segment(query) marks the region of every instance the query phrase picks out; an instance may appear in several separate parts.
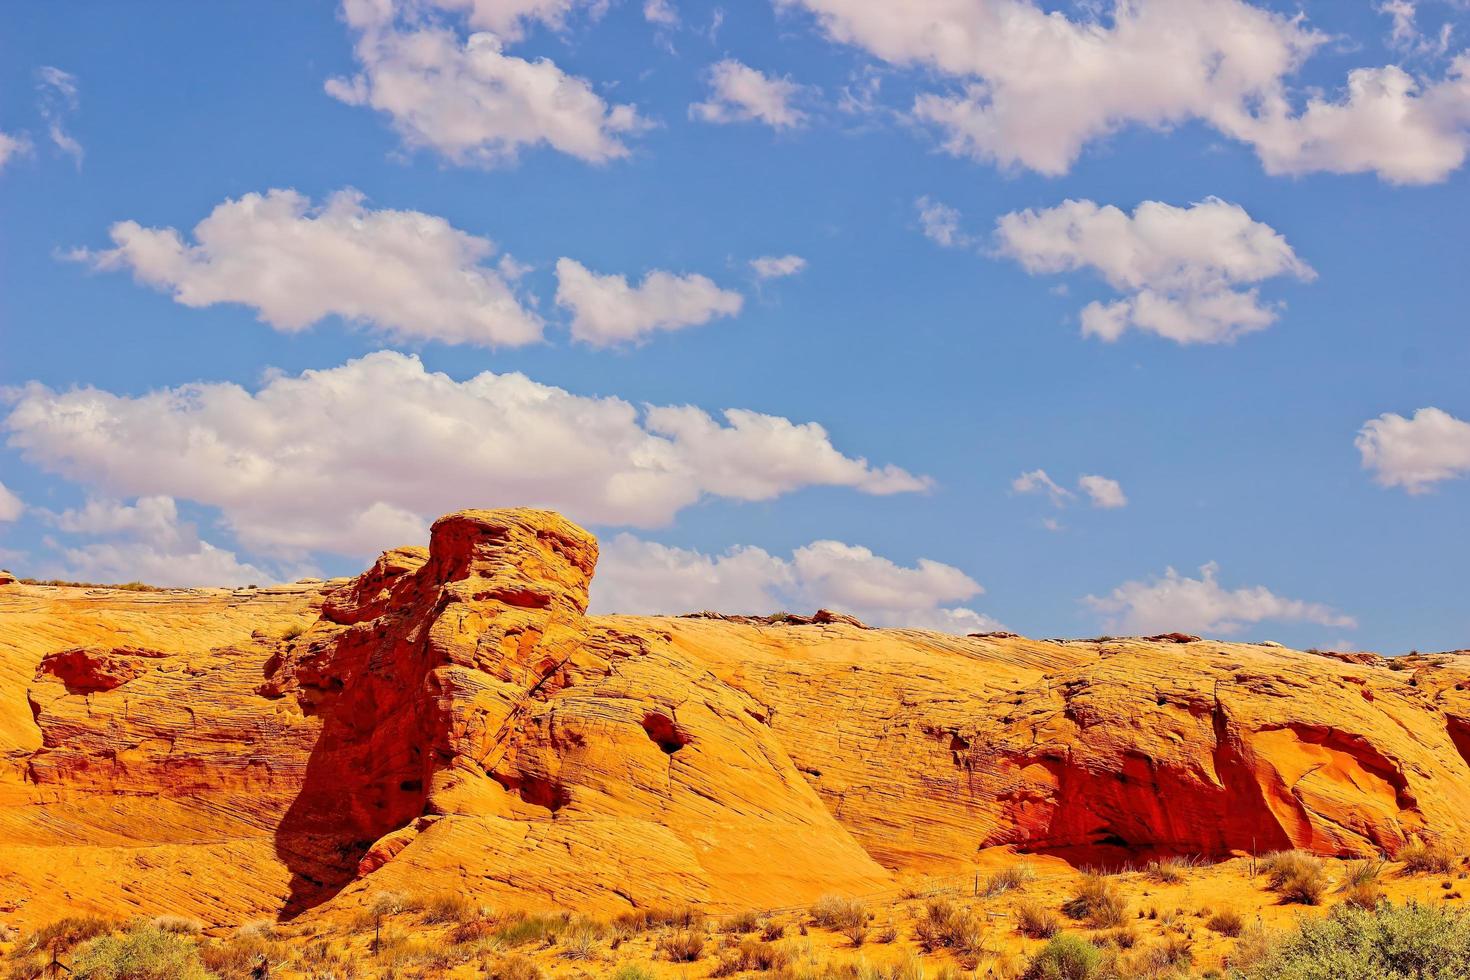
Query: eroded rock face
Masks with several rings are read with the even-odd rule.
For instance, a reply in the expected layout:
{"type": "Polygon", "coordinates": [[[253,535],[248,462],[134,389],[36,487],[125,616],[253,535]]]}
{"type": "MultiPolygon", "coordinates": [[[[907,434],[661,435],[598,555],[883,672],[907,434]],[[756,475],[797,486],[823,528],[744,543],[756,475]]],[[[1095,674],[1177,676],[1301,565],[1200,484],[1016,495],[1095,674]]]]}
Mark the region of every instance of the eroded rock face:
{"type": "Polygon", "coordinates": [[[1470,660],[1458,656],[1342,659],[1185,637],[1066,642],[869,629],[843,616],[653,618],[584,616],[598,548],[590,534],[548,511],[506,510],[455,513],[435,523],[428,548],[393,549],[356,579],[259,591],[125,594],[12,585],[0,602],[0,890],[27,897],[18,913],[29,920],[83,908],[113,914],[184,912],[215,924],[356,907],[377,891],[470,893],[491,904],[612,910],[662,901],[765,908],[886,887],[898,873],[960,873],[982,849],[1002,846],[1060,854],[1088,863],[1163,853],[1215,854],[1296,846],[1345,855],[1395,850],[1415,834],[1464,840],[1470,803],[1470,660]]]}

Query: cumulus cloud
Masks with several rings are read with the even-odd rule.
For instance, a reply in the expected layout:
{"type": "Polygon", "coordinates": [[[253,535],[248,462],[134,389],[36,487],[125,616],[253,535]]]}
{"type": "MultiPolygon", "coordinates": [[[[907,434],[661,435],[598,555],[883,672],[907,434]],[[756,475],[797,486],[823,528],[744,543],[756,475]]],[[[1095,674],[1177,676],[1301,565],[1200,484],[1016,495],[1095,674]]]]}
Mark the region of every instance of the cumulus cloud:
{"type": "Polygon", "coordinates": [[[1015,259],[1031,274],[1053,274],[1091,268],[1126,298],[1109,303],[1092,302],[1081,311],[1083,334],[1115,342],[1130,326],[1181,343],[1229,343],[1244,334],[1267,328],[1278,318],[1278,305],[1263,302],[1253,284],[1285,275],[1306,281],[1315,277],[1314,271],[1298,258],[1283,236],[1267,225],[1253,220],[1240,206],[1211,198],[1183,208],[1149,200],[1140,204],[1131,215],[1113,206],[1070,200],[1050,209],[1016,211],[997,219],[996,240],[999,254],[1015,259]]]}
{"type": "Polygon", "coordinates": [[[426,538],[428,520],[460,507],[524,505],[554,508],[583,523],[651,527],[667,524],[678,511],[707,496],[763,501],[809,486],[843,486],[876,495],[924,489],[927,482],[894,467],[876,467],[836,450],[822,426],[744,410],[727,410],[719,420],[693,407],[636,407],[620,399],[581,396],[513,374],[483,373],[463,381],[429,371],[413,356],[384,350],[329,369],[273,376],[254,392],[230,383],[200,383],[128,397],[89,387],[61,392],[34,383],[12,393],[14,406],[3,424],[10,445],[39,467],[82,483],[106,497],[167,496],[217,508],[246,551],[295,559],[316,549],[355,556],[426,538]]]}
{"type": "Polygon", "coordinates": [[[46,66],[37,70],[38,110],[46,124],[48,137],[57,149],[73,158],[79,168],[83,160],[84,150],[79,141],[69,133],[66,127],[67,117],[79,107],[79,85],[75,76],[58,68],[46,66]]]}
{"type": "Polygon", "coordinates": [[[1461,63],[1438,81],[1419,82],[1395,66],[1354,71],[1342,97],[1314,96],[1298,111],[1289,84],[1304,62],[1330,38],[1297,18],[1240,0],[1116,0],[1111,4],[1081,4],[1075,18],[1031,0],[919,0],[899,5],[857,0],[777,0],[778,6],[809,10],[832,39],[859,46],[890,64],[932,69],[954,82],[953,91],[923,93],[914,100],[913,116],[936,127],[948,152],[982,161],[1055,175],[1068,171],[1086,145],[1132,124],[1164,129],[1197,119],[1255,148],[1269,172],[1374,172],[1389,182],[1418,183],[1442,180],[1462,163],[1470,141],[1470,97],[1461,63]]]}
{"type": "Polygon", "coordinates": [[[803,257],[792,254],[781,256],[762,256],[750,261],[750,265],[758,278],[764,280],[789,277],[797,274],[806,268],[807,262],[803,257]]]}
{"type": "Polygon", "coordinates": [[[140,282],[171,292],[176,301],[191,308],[232,302],[255,308],[261,320],[286,333],[304,330],[332,314],[405,338],[493,346],[521,346],[541,339],[543,323],[518,299],[512,282],[519,269],[507,255],[498,267],[487,264],[497,251],[492,241],[455,229],[445,219],[419,212],[366,208],[362,194],[350,189],[337,192],[318,208],[295,190],[273,190],[223,202],[194,227],[192,244],[174,228],[146,228],[133,221],[118,222],[109,230],[115,247],[106,251],[77,251],[74,256],[100,269],[129,269],[140,282]]]}
{"type": "Polygon", "coordinates": [[[159,586],[233,586],[274,581],[276,577],[254,565],[240,561],[235,554],[200,538],[195,525],[180,519],[175,501],[167,496],[141,497],[131,505],[116,501],[92,499],[82,508],[48,516],[52,523],[64,532],[104,538],[59,549],[60,565],[51,571],[59,577],[88,581],[117,582],[140,581],[159,586]]]}
{"type": "Polygon", "coordinates": [[[1301,113],[1293,116],[1280,106],[1241,124],[1242,131],[1248,133],[1269,174],[1300,174],[1321,171],[1340,173],[1376,172],[1391,183],[1420,184],[1440,181],[1461,166],[1470,148],[1470,54],[1461,54],[1452,61],[1444,78],[1429,83],[1396,66],[1354,69],[1348,76],[1345,96],[1337,101],[1312,96],[1301,113]]]}
{"type": "Polygon", "coordinates": [[[651,270],[637,286],[630,285],[626,277],[617,274],[599,275],[573,259],[562,257],[556,265],[558,284],[555,302],[572,312],[571,332],[574,338],[600,347],[639,341],[657,331],[671,331],[704,324],[717,317],[737,315],[743,304],[742,294],[722,289],[704,275],[679,275],[662,270],[651,270]]]}
{"type": "Polygon", "coordinates": [[[29,138],[24,134],[13,134],[0,131],[0,171],[12,160],[28,154],[34,149],[29,138]]]}
{"type": "Polygon", "coordinates": [[[1079,485],[1090,499],[1093,507],[1105,509],[1114,509],[1126,506],[1127,499],[1118,481],[1098,475],[1084,475],[1079,478],[1079,485]]]}
{"type": "Polygon", "coordinates": [[[1107,628],[1115,632],[1134,634],[1154,634],[1169,631],[1179,631],[1230,636],[1251,625],[1265,621],[1313,623],[1331,627],[1356,628],[1356,620],[1323,604],[1281,597],[1261,586],[1227,590],[1217,582],[1218,565],[1211,563],[1201,566],[1199,579],[1191,579],[1168,567],[1163,576],[1149,581],[1128,581],[1104,597],[1087,596],[1083,601],[1106,618],[1107,628]]]}
{"type": "Polygon", "coordinates": [[[636,614],[671,614],[708,609],[734,614],[766,614],[777,611],[829,608],[856,616],[872,624],[963,633],[998,629],[996,621],[971,609],[952,605],[981,595],[983,588],[958,568],[923,558],[912,567],[902,566],[865,548],[824,539],[796,549],[787,559],[753,546],[736,546],[719,555],[672,547],[622,534],[605,543],[592,589],[593,611],[636,614]]]}
{"type": "Polygon", "coordinates": [[[946,248],[968,246],[972,240],[960,227],[961,214],[958,210],[941,202],[936,201],[926,196],[922,196],[914,201],[923,234],[932,241],[946,248]]]}
{"type": "Polygon", "coordinates": [[[1391,412],[1364,423],[1355,441],[1364,467],[1373,471],[1375,480],[1385,486],[1398,486],[1413,494],[1427,492],[1436,482],[1470,474],[1470,424],[1434,407],[1426,407],[1415,411],[1412,420],[1391,412]]]}
{"type": "Polygon", "coordinates": [[[709,71],[711,94],[707,101],[691,104],[690,113],[693,118],[714,123],[725,123],[741,121],[759,121],[777,129],[797,127],[806,121],[807,115],[792,104],[802,93],[804,87],[784,78],[771,77],[734,59],[725,59],[713,65],[709,71]]]}
{"type": "Polygon", "coordinates": [[[2,483],[0,483],[0,523],[14,522],[25,512],[25,506],[22,500],[2,483]]]}
{"type": "Polygon", "coordinates": [[[389,0],[349,0],[344,6],[347,22],[357,35],[354,51],[363,70],[353,77],[328,79],[325,91],[346,104],[370,107],[387,114],[408,147],[432,149],[453,163],[492,166],[513,162],[524,148],[544,145],[591,163],[602,163],[629,154],[623,138],[648,127],[632,105],[609,105],[586,80],[568,74],[549,59],[528,60],[506,53],[505,44],[516,39],[527,19],[557,24],[573,3],[526,0],[518,3],[446,0],[431,4],[393,3],[389,0]],[[425,7],[467,11],[470,26],[486,26],[462,40],[453,28],[419,16],[425,7]]]}

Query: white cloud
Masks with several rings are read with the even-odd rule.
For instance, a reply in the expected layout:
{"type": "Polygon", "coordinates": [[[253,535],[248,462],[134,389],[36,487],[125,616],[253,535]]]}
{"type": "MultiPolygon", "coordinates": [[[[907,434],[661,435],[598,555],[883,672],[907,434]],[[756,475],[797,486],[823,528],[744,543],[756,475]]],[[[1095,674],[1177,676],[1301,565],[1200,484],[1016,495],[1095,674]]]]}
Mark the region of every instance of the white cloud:
{"type": "Polygon", "coordinates": [[[1384,0],[1377,8],[1380,12],[1391,17],[1392,25],[1388,45],[1406,54],[1431,57],[1443,56],[1448,50],[1453,34],[1453,24],[1449,22],[1443,24],[1439,33],[1432,38],[1425,36],[1417,24],[1417,4],[1408,0],[1384,0]]]}
{"type": "Polygon", "coordinates": [[[490,346],[521,346],[541,339],[542,321],[521,304],[511,283],[519,268],[503,257],[499,269],[485,263],[496,253],[493,242],[456,229],[442,218],[418,212],[368,209],[361,194],[350,189],[335,193],[319,208],[294,190],[274,190],[223,202],[194,227],[192,245],[175,228],[146,228],[131,220],[112,225],[113,250],[73,253],[101,269],[129,268],[140,282],[171,292],[176,301],[191,308],[233,302],[256,308],[260,319],[285,332],[302,331],[332,314],[377,328],[399,337],[490,346]]]}
{"type": "Polygon", "coordinates": [[[983,588],[958,568],[922,558],[912,567],[901,566],[865,548],[828,540],[817,541],[795,550],[789,559],[775,556],[757,547],[737,546],[719,556],[668,546],[622,534],[605,542],[592,588],[593,611],[647,614],[672,614],[709,609],[734,614],[767,614],[781,610],[809,612],[822,607],[851,614],[872,624],[965,633],[999,628],[995,621],[971,609],[951,605],[981,595],[983,588]]]}
{"type": "Polygon", "coordinates": [[[572,259],[563,257],[556,264],[558,283],[556,302],[573,313],[571,331],[574,338],[599,347],[639,341],[655,331],[669,331],[705,324],[716,317],[737,315],[743,304],[742,294],[722,289],[702,274],[677,275],[663,270],[653,270],[635,287],[624,276],[614,274],[598,275],[572,259]]]}
{"type": "Polygon", "coordinates": [[[1183,208],[1146,200],[1131,215],[1115,207],[1071,199],[1051,209],[1016,211],[998,218],[996,236],[999,254],[1015,259],[1031,274],[1052,274],[1091,268],[1126,298],[1107,304],[1092,302],[1081,313],[1083,334],[1115,342],[1129,326],[1181,343],[1225,343],[1274,323],[1278,306],[1261,302],[1257,289],[1244,287],[1283,275],[1310,281],[1315,275],[1277,231],[1251,217],[1239,206],[1212,198],[1183,208]]]}
{"type": "Polygon", "coordinates": [[[773,78],[734,59],[725,59],[711,66],[709,73],[711,96],[708,101],[691,104],[690,109],[691,117],[708,122],[723,123],[742,121],[759,121],[777,129],[797,127],[806,121],[807,115],[791,103],[802,95],[803,87],[785,78],[773,78]]]}
{"type": "Polygon", "coordinates": [[[367,6],[370,10],[357,16],[356,24],[368,20],[382,23],[386,15],[385,6],[396,5],[403,12],[412,13],[415,8],[436,8],[446,11],[462,12],[471,28],[490,32],[511,41],[519,40],[525,35],[528,23],[538,22],[554,30],[562,29],[570,13],[579,6],[588,7],[595,17],[605,4],[602,0],[395,0],[385,5],[382,0],[370,0],[364,5],[361,0],[348,0],[347,6],[367,6]]]}
{"type": "MultiPolygon", "coordinates": [[[[1024,472],[1012,481],[1012,492],[1024,494],[1045,493],[1054,507],[1061,508],[1070,505],[1078,495],[1055,482],[1043,468],[1024,472]]],[[[1115,509],[1126,506],[1127,499],[1118,481],[1098,475],[1081,475],[1078,480],[1078,487],[1087,497],[1094,508],[1115,509]]],[[[1055,520],[1047,520],[1042,522],[1048,530],[1057,531],[1063,527],[1055,520]]]]}
{"type": "Polygon", "coordinates": [[[648,22],[667,27],[676,25],[679,21],[678,11],[669,0],[644,0],[642,9],[644,17],[648,22]]]}
{"type": "Polygon", "coordinates": [[[33,148],[29,138],[24,134],[13,134],[0,131],[0,171],[13,159],[29,154],[33,148]]]}
{"type": "Polygon", "coordinates": [[[961,216],[958,210],[941,202],[933,200],[927,196],[920,196],[915,202],[923,234],[928,238],[943,247],[964,247],[971,243],[971,237],[960,229],[961,216]]]}
{"type": "Polygon", "coordinates": [[[1391,412],[1364,423],[1356,440],[1363,466],[1374,471],[1376,481],[1385,486],[1399,486],[1414,494],[1427,492],[1435,482],[1470,474],[1470,424],[1434,407],[1426,407],[1415,411],[1412,420],[1391,412]]]}
{"type": "Polygon", "coordinates": [[[158,586],[232,586],[275,581],[275,576],[200,538],[194,525],[180,520],[174,499],[159,496],[139,498],[132,506],[114,501],[90,500],[84,508],[50,516],[53,523],[64,532],[108,537],[60,549],[61,565],[51,570],[55,577],[87,581],[120,582],[140,581],[158,586]]]}
{"type": "Polygon", "coordinates": [[[1025,472],[1012,481],[1012,490],[1017,493],[1027,494],[1039,492],[1046,492],[1054,505],[1063,506],[1073,496],[1072,492],[1059,485],[1042,468],[1025,472]]]}
{"type": "Polygon", "coordinates": [[[1254,144],[1269,174],[1300,174],[1321,171],[1340,173],[1376,172],[1387,181],[1400,184],[1423,184],[1441,181],[1463,164],[1470,142],[1470,54],[1462,54],[1452,61],[1445,78],[1429,83],[1395,66],[1355,69],[1349,73],[1345,97],[1335,102],[1312,96],[1301,113],[1293,116],[1280,104],[1239,126],[1254,144]]]}
{"type": "Polygon", "coordinates": [[[0,523],[12,522],[17,520],[25,512],[25,506],[22,500],[2,483],[0,483],[0,523]]]}
{"type": "Polygon", "coordinates": [[[554,508],[583,523],[652,527],[667,524],[678,511],[709,495],[762,501],[809,486],[843,486],[874,494],[921,490],[928,483],[895,467],[875,467],[836,450],[823,427],[743,410],[728,410],[721,421],[691,407],[636,407],[620,399],[579,396],[514,374],[483,373],[463,381],[427,371],[415,356],[383,351],[328,369],[272,377],[255,392],[230,383],[200,383],[129,397],[87,387],[60,393],[35,383],[12,393],[14,407],[4,422],[10,445],[33,463],[111,497],[164,495],[218,508],[246,551],[294,558],[316,549],[357,556],[425,538],[428,520],[461,507],[526,505],[554,508]]]}
{"type": "Polygon", "coordinates": [[[58,149],[73,158],[79,168],[83,160],[84,150],[80,143],[66,130],[66,118],[79,107],[79,86],[74,75],[52,66],[46,66],[37,70],[39,99],[38,110],[46,124],[49,138],[58,149]]]}
{"type": "Polygon", "coordinates": [[[1217,564],[1211,563],[1202,566],[1199,580],[1181,576],[1172,568],[1151,582],[1127,581],[1105,597],[1086,596],[1085,603],[1106,617],[1109,630],[1132,634],[1152,634],[1170,631],[1223,635],[1236,634],[1249,625],[1265,621],[1286,622],[1308,622],[1332,627],[1356,628],[1357,621],[1322,604],[1281,597],[1260,586],[1226,590],[1216,581],[1217,564]]]}
{"type": "Polygon", "coordinates": [[[1098,475],[1084,475],[1079,478],[1079,485],[1091,500],[1093,507],[1107,509],[1123,508],[1127,503],[1127,499],[1118,481],[1098,475]]]}
{"type": "Polygon", "coordinates": [[[750,261],[750,265],[759,279],[764,280],[787,277],[798,274],[806,268],[807,262],[803,257],[792,254],[781,256],[762,256],[750,261]]]}
{"type": "Polygon", "coordinates": [[[1254,147],[1270,172],[1375,172],[1388,181],[1414,183],[1441,180],[1462,164],[1470,138],[1470,97],[1457,66],[1440,82],[1416,83],[1396,67],[1364,69],[1348,78],[1348,93],[1341,102],[1312,97],[1300,113],[1293,107],[1289,81],[1329,36],[1309,28],[1302,17],[1282,14],[1239,0],[1119,0],[1111,4],[1080,4],[1076,18],[1031,0],[916,0],[901,5],[867,0],[777,0],[778,6],[811,10],[832,39],[859,46],[891,64],[935,69],[958,85],[957,92],[920,94],[914,102],[914,116],[939,128],[945,148],[953,154],[1054,175],[1068,171],[1086,145],[1132,124],[1164,129],[1197,119],[1254,147]]]}
{"type": "Polygon", "coordinates": [[[453,29],[412,17],[415,5],[394,7],[390,0],[350,0],[344,6],[349,25],[358,33],[354,51],[363,70],[354,77],[328,79],[326,92],[347,104],[369,106],[387,114],[409,147],[432,149],[454,163],[493,166],[513,162],[523,148],[545,145],[588,162],[601,163],[629,154],[622,138],[648,127],[632,105],[609,105],[585,80],[568,74],[547,58],[530,61],[505,53],[505,42],[518,38],[523,21],[534,18],[556,25],[572,4],[532,0],[516,3],[442,0],[432,6],[468,10],[470,24],[490,26],[461,40],[453,29]]]}

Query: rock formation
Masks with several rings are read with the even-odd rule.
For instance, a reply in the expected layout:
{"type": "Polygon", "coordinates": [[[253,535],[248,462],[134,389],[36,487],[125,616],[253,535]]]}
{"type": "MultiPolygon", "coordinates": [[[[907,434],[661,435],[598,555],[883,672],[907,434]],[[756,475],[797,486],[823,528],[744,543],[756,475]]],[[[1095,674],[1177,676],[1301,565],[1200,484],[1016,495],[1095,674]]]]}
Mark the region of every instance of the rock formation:
{"type": "Polygon", "coordinates": [[[393,549],[357,578],[258,590],[137,593],[10,584],[0,596],[0,897],[0,910],[33,921],[69,911],[186,913],[216,924],[353,909],[379,892],[457,891],[493,904],[605,910],[689,900],[722,908],[787,906],[828,892],[874,892],[911,873],[963,873],[990,847],[1049,852],[1084,862],[1302,847],[1333,854],[1393,852],[1416,835],[1464,840],[1470,825],[1470,658],[1332,659],[1269,646],[1218,643],[1181,635],[1068,642],[871,629],[843,615],[665,618],[584,615],[598,548],[590,534],[548,511],[462,511],[435,523],[428,548],[393,549]]]}

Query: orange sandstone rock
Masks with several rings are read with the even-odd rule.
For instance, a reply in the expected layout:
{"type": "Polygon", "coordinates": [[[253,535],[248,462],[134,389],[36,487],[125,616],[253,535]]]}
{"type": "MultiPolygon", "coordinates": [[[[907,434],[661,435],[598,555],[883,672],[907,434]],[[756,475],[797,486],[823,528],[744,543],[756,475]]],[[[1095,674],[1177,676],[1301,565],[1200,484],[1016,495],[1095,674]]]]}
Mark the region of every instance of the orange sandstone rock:
{"type": "Polygon", "coordinates": [[[265,590],[128,593],[12,585],[0,597],[0,890],[22,897],[17,915],[30,922],[68,911],[183,913],[219,924],[355,908],[380,891],[466,893],[492,905],[607,910],[682,900],[726,908],[788,906],[829,892],[872,893],[903,873],[960,873],[996,846],[1046,852],[1085,862],[1302,847],[1343,855],[1395,850],[1416,834],[1464,840],[1470,801],[1470,660],[1456,656],[1342,661],[1274,647],[1169,638],[1066,642],[869,629],[846,616],[657,618],[584,615],[598,547],[590,534],[549,511],[506,510],[453,513],[434,524],[429,547],[390,550],[357,579],[265,590]]]}

